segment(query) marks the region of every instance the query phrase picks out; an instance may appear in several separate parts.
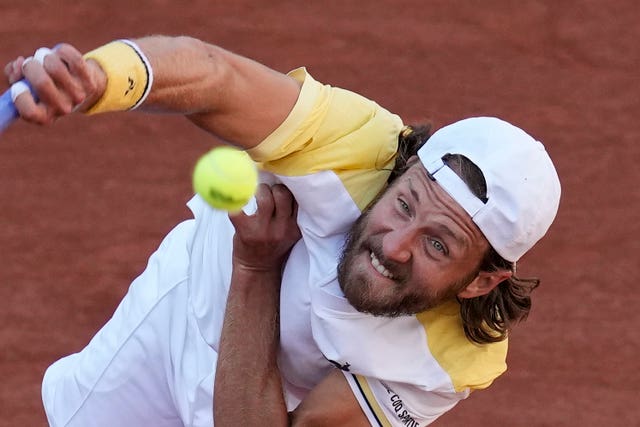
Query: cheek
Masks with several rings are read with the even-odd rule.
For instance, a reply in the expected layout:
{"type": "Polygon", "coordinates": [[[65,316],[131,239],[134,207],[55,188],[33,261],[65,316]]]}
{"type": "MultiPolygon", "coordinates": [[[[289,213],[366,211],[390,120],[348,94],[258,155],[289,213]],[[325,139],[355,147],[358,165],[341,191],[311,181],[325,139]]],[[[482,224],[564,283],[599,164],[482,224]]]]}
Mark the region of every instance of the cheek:
{"type": "Polygon", "coordinates": [[[433,274],[429,283],[429,287],[432,292],[444,294],[456,294],[470,283],[477,274],[476,270],[470,267],[468,262],[463,261],[450,264],[434,269],[433,274]]]}
{"type": "Polygon", "coordinates": [[[415,264],[411,276],[413,284],[412,288],[417,291],[420,290],[425,293],[430,295],[441,292],[447,289],[454,283],[455,269],[450,266],[443,266],[429,259],[418,265],[415,264]]]}
{"type": "Polygon", "coordinates": [[[362,234],[363,240],[375,241],[380,244],[381,244],[383,237],[389,233],[404,226],[397,218],[397,214],[389,210],[379,210],[367,218],[366,227],[362,229],[362,234]]]}

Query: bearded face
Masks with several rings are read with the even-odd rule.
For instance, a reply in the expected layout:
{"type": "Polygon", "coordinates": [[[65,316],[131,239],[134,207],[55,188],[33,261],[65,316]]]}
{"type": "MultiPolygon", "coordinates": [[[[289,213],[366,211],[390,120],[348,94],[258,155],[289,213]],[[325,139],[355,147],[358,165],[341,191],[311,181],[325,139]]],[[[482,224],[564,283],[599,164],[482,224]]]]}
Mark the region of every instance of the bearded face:
{"type": "Polygon", "coordinates": [[[434,182],[428,179],[422,165],[413,166],[393,183],[369,210],[365,212],[354,225],[348,237],[338,268],[338,279],[343,292],[350,303],[359,311],[381,316],[394,316],[414,314],[436,306],[462,292],[478,276],[478,267],[484,254],[488,248],[488,243],[468,214],[434,182]]]}

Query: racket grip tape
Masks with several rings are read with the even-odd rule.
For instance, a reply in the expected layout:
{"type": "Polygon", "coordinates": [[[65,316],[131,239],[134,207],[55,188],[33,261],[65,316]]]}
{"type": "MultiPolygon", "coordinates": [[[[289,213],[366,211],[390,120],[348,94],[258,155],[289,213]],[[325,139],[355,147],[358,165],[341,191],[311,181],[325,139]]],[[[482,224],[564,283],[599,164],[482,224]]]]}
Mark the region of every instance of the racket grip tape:
{"type": "Polygon", "coordinates": [[[0,133],[4,131],[19,118],[19,114],[14,104],[12,93],[12,88],[17,85],[25,85],[35,97],[35,93],[31,87],[24,79],[15,83],[0,96],[0,133]]]}

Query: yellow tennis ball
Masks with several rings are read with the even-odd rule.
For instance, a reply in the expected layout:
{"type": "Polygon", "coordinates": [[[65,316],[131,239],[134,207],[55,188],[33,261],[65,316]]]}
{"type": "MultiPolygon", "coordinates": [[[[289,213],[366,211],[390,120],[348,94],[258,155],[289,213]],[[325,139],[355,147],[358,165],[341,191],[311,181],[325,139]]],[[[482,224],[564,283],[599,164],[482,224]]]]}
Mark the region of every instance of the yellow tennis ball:
{"type": "Polygon", "coordinates": [[[255,164],[248,154],[243,151],[227,146],[221,146],[213,149],[201,157],[196,163],[193,174],[193,185],[195,192],[201,196],[208,204],[215,208],[232,212],[237,212],[244,206],[255,193],[258,182],[258,173],[255,164]]]}

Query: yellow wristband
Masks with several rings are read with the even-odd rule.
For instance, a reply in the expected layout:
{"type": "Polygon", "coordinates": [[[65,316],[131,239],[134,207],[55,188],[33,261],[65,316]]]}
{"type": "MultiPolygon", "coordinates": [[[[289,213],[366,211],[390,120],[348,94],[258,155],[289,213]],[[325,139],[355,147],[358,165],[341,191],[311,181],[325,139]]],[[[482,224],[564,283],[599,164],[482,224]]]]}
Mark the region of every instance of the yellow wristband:
{"type": "Polygon", "coordinates": [[[85,114],[92,114],[113,111],[123,111],[137,108],[146,98],[151,89],[153,78],[152,70],[147,59],[135,43],[128,40],[119,40],[107,44],[85,54],[83,58],[95,60],[107,75],[107,83],[105,91],[102,96],[85,114]]]}

